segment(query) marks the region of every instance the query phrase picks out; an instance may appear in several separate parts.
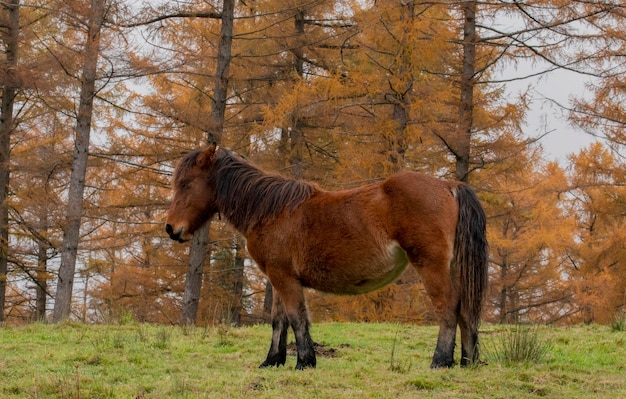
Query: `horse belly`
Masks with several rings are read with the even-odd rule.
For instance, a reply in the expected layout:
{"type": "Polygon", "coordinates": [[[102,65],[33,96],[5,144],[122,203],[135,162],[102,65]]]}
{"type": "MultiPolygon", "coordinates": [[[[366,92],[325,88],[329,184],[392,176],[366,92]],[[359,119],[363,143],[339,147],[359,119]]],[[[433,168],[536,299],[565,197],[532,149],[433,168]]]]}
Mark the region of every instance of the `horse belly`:
{"type": "Polygon", "coordinates": [[[327,292],[338,294],[360,294],[369,292],[379,289],[397,279],[405,269],[409,262],[406,252],[396,242],[392,242],[383,250],[369,256],[360,256],[356,252],[354,257],[349,257],[335,265],[326,265],[322,266],[323,271],[316,280],[306,284],[312,288],[327,292]]]}

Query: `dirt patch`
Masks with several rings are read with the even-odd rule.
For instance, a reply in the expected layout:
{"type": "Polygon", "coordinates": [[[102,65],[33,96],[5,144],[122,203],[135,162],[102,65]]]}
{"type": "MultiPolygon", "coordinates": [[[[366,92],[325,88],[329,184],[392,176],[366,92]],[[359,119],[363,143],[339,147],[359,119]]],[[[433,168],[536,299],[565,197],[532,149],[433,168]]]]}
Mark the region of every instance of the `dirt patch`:
{"type": "Polygon", "coordinates": [[[266,389],[265,382],[265,378],[261,377],[260,378],[251,382],[247,385],[247,391],[262,391],[266,389]]]}
{"type": "MultiPolygon", "coordinates": [[[[314,348],[316,355],[320,357],[333,358],[338,356],[340,352],[338,349],[325,344],[319,343],[314,343],[314,348]]],[[[296,356],[297,352],[296,345],[293,341],[288,344],[287,349],[287,354],[290,356],[296,356]]],[[[345,348],[350,347],[350,344],[340,344],[338,348],[345,348]]]]}

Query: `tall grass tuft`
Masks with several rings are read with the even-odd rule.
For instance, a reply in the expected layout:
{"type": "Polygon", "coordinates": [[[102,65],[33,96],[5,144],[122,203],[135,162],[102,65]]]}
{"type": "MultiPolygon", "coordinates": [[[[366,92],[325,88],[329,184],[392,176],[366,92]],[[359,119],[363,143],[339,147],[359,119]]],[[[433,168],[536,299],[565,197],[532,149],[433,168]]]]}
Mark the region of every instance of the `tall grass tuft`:
{"type": "Polygon", "coordinates": [[[409,372],[412,366],[412,362],[410,360],[400,361],[397,357],[397,352],[396,354],[398,339],[399,325],[395,334],[392,348],[391,352],[390,363],[390,370],[398,373],[405,374],[409,372]]]}
{"type": "Polygon", "coordinates": [[[622,332],[626,331],[626,311],[621,311],[623,312],[619,312],[614,316],[614,320],[611,323],[611,330],[614,332],[622,332]]]}
{"type": "Polygon", "coordinates": [[[505,327],[502,329],[499,336],[491,347],[487,346],[486,357],[490,360],[505,365],[510,365],[524,363],[538,363],[542,361],[552,348],[552,344],[545,338],[541,337],[539,325],[529,325],[518,324],[505,327]]]}

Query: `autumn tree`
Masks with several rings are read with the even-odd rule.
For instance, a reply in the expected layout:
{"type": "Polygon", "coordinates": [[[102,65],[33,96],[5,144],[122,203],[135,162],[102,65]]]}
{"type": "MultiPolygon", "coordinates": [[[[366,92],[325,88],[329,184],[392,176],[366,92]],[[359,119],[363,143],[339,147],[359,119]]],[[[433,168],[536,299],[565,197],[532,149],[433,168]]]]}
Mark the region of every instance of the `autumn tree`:
{"type": "Polygon", "coordinates": [[[59,272],[53,317],[53,321],[57,322],[69,317],[71,310],[71,303],[76,261],[80,236],[81,219],[83,215],[83,198],[87,168],[94,100],[96,93],[96,87],[98,60],[100,52],[100,37],[102,28],[106,15],[107,3],[103,0],[92,0],[89,10],[85,15],[87,29],[85,38],[82,74],[80,88],[80,97],[75,132],[75,147],[68,196],[68,204],[61,255],[61,264],[59,272]]]}
{"type": "Polygon", "coordinates": [[[2,4],[3,16],[0,20],[1,38],[4,49],[5,57],[2,61],[2,66],[0,72],[0,83],[2,90],[2,95],[0,113],[0,323],[4,320],[5,301],[7,277],[9,235],[8,228],[9,221],[8,216],[8,204],[7,200],[9,188],[9,179],[10,173],[9,168],[11,135],[14,128],[14,107],[17,91],[21,85],[19,79],[17,71],[18,55],[19,14],[20,8],[18,0],[13,0],[2,4]]]}
{"type": "Polygon", "coordinates": [[[620,159],[626,142],[626,109],[623,104],[626,94],[622,59],[626,45],[626,33],[623,27],[626,20],[626,7],[621,2],[601,2],[585,7],[604,11],[585,21],[584,30],[576,37],[580,43],[579,50],[575,55],[587,75],[587,94],[560,105],[569,111],[570,121],[593,136],[604,138],[612,151],[596,143],[570,158],[573,202],[573,208],[579,219],[579,243],[575,258],[576,277],[575,285],[580,313],[577,318],[586,322],[597,321],[606,323],[624,313],[626,286],[624,279],[622,246],[623,202],[624,166],[620,159]]]}
{"type": "Polygon", "coordinates": [[[558,164],[542,161],[540,147],[526,145],[522,139],[508,145],[509,156],[508,161],[495,164],[478,174],[486,179],[483,183],[483,202],[490,217],[489,235],[491,268],[489,294],[487,298],[487,319],[499,323],[540,322],[555,322],[565,319],[575,312],[573,293],[566,280],[571,266],[568,250],[574,243],[574,216],[563,208],[563,200],[569,187],[565,173],[558,164]]]}
{"type": "Polygon", "coordinates": [[[593,77],[587,78],[587,85],[588,93],[584,96],[572,99],[571,104],[560,104],[570,112],[570,119],[576,126],[580,127],[593,136],[606,138],[614,150],[622,151],[626,139],[625,76],[626,71],[621,61],[626,47],[626,33],[623,26],[626,21],[626,6],[618,2],[598,2],[600,4],[588,7],[604,7],[605,11],[594,16],[586,21],[585,29],[579,37],[581,51],[576,55],[585,68],[585,72],[593,77]]]}
{"type": "Polygon", "coordinates": [[[52,94],[57,88],[63,86],[64,74],[57,61],[46,48],[45,33],[54,35],[58,33],[58,27],[50,17],[50,9],[40,7],[37,3],[19,9],[20,31],[16,37],[20,58],[5,76],[16,85],[16,89],[3,91],[8,95],[12,91],[14,100],[19,106],[12,122],[10,141],[10,158],[3,163],[11,174],[9,194],[3,203],[8,212],[7,232],[11,234],[10,245],[4,253],[10,266],[11,297],[10,307],[20,301],[23,311],[15,312],[17,308],[13,306],[12,319],[17,320],[33,320],[44,319],[46,315],[46,301],[51,295],[48,283],[52,276],[47,269],[49,259],[55,256],[56,239],[59,226],[60,215],[56,212],[58,196],[64,186],[63,179],[65,167],[63,126],[68,122],[56,106],[64,107],[58,91],[52,94]],[[31,302],[34,287],[35,301],[31,302]]]}
{"type": "MultiPolygon", "coordinates": [[[[75,158],[83,160],[87,155],[96,153],[85,138],[91,127],[89,106],[98,94],[111,101],[113,97],[102,82],[111,83],[127,70],[116,60],[117,50],[111,51],[109,35],[104,42],[107,66],[103,67],[88,51],[87,58],[77,57],[85,48],[75,44],[80,36],[92,44],[92,48],[100,57],[102,48],[97,47],[98,37],[92,25],[91,35],[87,35],[91,8],[77,4],[49,2],[44,5],[33,3],[22,11],[28,29],[20,35],[22,50],[30,56],[23,64],[34,73],[25,78],[24,100],[21,104],[20,139],[15,142],[13,150],[17,156],[12,162],[17,178],[12,182],[11,213],[15,238],[12,252],[14,265],[34,284],[37,298],[37,319],[45,318],[45,297],[51,295],[47,282],[53,278],[47,262],[57,256],[62,246],[59,232],[68,232],[69,225],[78,226],[84,233],[75,237],[85,251],[91,249],[87,237],[103,224],[93,210],[100,210],[97,204],[99,186],[94,184],[89,170],[85,166],[85,175],[81,179],[77,174],[81,168],[73,167],[75,174],[72,180],[70,169],[73,149],[77,151],[75,158]],[[65,198],[79,198],[84,203],[76,220],[59,212],[59,207],[69,208],[65,198]],[[70,135],[67,126],[73,126],[78,135],[78,144],[65,141],[70,135]],[[75,103],[73,93],[79,93],[83,83],[82,98],[75,103]],[[28,239],[37,244],[35,252],[28,250],[28,239]],[[76,195],[77,188],[83,185],[83,195],[76,195]],[[74,189],[68,189],[68,182],[73,180],[74,189]]],[[[119,11],[118,2],[101,3],[100,21],[94,24],[99,26],[107,16],[119,11]]],[[[62,272],[64,282],[71,282],[76,276],[75,272],[65,268],[62,272]]],[[[71,306],[72,289],[66,286],[60,290],[69,296],[67,306],[71,306]]],[[[107,115],[106,107],[95,107],[98,116],[107,115]]],[[[83,266],[83,259],[78,259],[79,268],[83,266]]],[[[65,249],[73,247],[68,241],[65,249]]],[[[120,124],[113,124],[112,129],[118,128],[120,124]]],[[[20,290],[26,285],[18,284],[20,290]]],[[[62,304],[64,293],[59,298],[62,304]]],[[[99,135],[101,141],[104,135],[99,135]]]]}
{"type": "MultiPolygon", "coordinates": [[[[229,81],[229,72],[232,48],[235,0],[223,0],[219,16],[220,26],[219,37],[217,49],[217,59],[213,84],[213,93],[211,99],[211,106],[209,127],[206,133],[206,144],[213,142],[221,143],[224,128],[229,81]]],[[[190,251],[189,264],[180,320],[184,324],[192,324],[196,322],[201,288],[203,279],[202,275],[207,256],[209,225],[208,223],[194,234],[190,251]]]]}
{"type": "Polygon", "coordinates": [[[626,194],[624,186],[624,165],[609,149],[598,142],[570,157],[572,161],[570,176],[572,189],[568,203],[570,212],[576,217],[576,245],[572,246],[570,254],[571,260],[570,275],[578,313],[572,317],[576,321],[610,323],[617,317],[623,316],[626,303],[626,279],[624,241],[624,201],[626,194]]]}
{"type": "MultiPolygon", "coordinates": [[[[210,103],[209,117],[204,123],[205,145],[214,142],[221,143],[223,134],[228,94],[229,79],[233,34],[235,0],[223,0],[221,10],[205,14],[186,9],[179,13],[160,15],[156,19],[161,20],[173,17],[201,17],[220,21],[220,25],[216,55],[217,60],[214,67],[215,71],[212,88],[212,96],[207,96],[210,103]]],[[[209,222],[194,234],[189,255],[189,267],[186,278],[186,283],[182,301],[182,307],[180,319],[181,324],[192,324],[196,322],[203,278],[203,272],[209,246],[209,222]]],[[[207,85],[198,85],[196,95],[206,95],[207,85]]],[[[204,22],[191,22],[200,27],[204,22]]],[[[205,64],[208,60],[200,60],[200,64],[205,64]]],[[[193,46],[193,38],[189,42],[193,46]]],[[[173,42],[176,38],[169,38],[173,42]]]]}
{"type": "MultiPolygon", "coordinates": [[[[214,79],[210,118],[210,129],[207,133],[207,139],[206,144],[213,142],[221,143],[224,127],[229,85],[229,71],[231,60],[233,33],[235,0],[223,0],[220,18],[220,30],[214,79]]],[[[186,279],[186,286],[183,298],[183,307],[180,320],[184,324],[194,324],[196,321],[202,281],[203,264],[206,262],[208,243],[209,223],[194,234],[190,251],[189,268],[186,279]]],[[[239,281],[235,285],[235,291],[240,294],[239,286],[243,283],[239,281]]],[[[239,307],[240,298],[236,298],[235,308],[239,307]]],[[[241,277],[243,274],[243,268],[241,268],[241,277]]],[[[234,320],[238,322],[238,316],[234,320]]]]}
{"type": "MultiPolygon", "coordinates": [[[[84,294],[71,307],[76,317],[86,320],[112,320],[131,313],[138,320],[163,323],[251,321],[263,305],[264,281],[259,272],[250,269],[242,239],[219,219],[190,248],[168,241],[161,226],[170,195],[169,177],[181,154],[215,140],[271,170],[315,181],[324,188],[343,189],[384,177],[400,169],[418,170],[449,179],[466,180],[477,188],[490,216],[492,282],[486,317],[499,322],[580,320],[605,322],[622,307],[619,241],[622,165],[605,149],[590,148],[571,160],[575,166],[565,172],[557,165],[545,162],[535,137],[546,132],[524,132],[524,119],[530,96],[505,96],[507,80],[526,76],[503,76],[504,69],[530,59],[544,74],[562,67],[594,78],[593,97],[572,103],[572,120],[593,134],[608,136],[618,151],[622,142],[621,73],[614,64],[621,50],[621,3],[546,0],[527,3],[471,2],[428,3],[379,1],[375,2],[276,1],[228,2],[144,3],[125,11],[122,2],[107,2],[97,57],[91,57],[96,83],[76,100],[87,64],[83,57],[89,7],[75,2],[51,2],[47,8],[21,7],[19,71],[35,70],[47,80],[26,79],[30,86],[18,90],[20,109],[12,124],[11,177],[8,201],[8,261],[13,280],[11,308],[31,319],[45,317],[46,301],[60,252],[72,253],[70,244],[61,245],[70,223],[79,224],[75,271],[61,270],[61,285],[78,278],[84,294]],[[89,156],[82,195],[71,195],[73,149],[89,156]],[[90,147],[75,146],[71,136],[88,125],[94,127],[90,147]],[[83,209],[68,219],[64,210],[70,197],[83,197],[83,209]],[[88,98],[94,99],[91,123],[76,124],[88,106],[88,98]],[[24,53],[30,62],[20,69],[24,53]]],[[[431,317],[417,275],[410,269],[397,284],[367,296],[339,298],[312,293],[311,309],[317,319],[429,321],[431,317]]],[[[3,49],[9,49],[8,19],[1,19],[3,49]]],[[[12,91],[2,73],[3,95],[12,91]]],[[[2,72],[12,70],[4,59],[2,72]]]]}
{"type": "Polygon", "coordinates": [[[29,122],[24,121],[20,129],[20,141],[12,150],[12,174],[10,206],[11,210],[11,232],[13,239],[10,259],[16,270],[23,276],[22,283],[15,286],[28,288],[19,294],[27,304],[32,296],[28,291],[34,287],[34,306],[26,306],[32,310],[20,318],[28,320],[46,320],[48,307],[48,299],[53,297],[51,284],[54,280],[50,260],[56,258],[62,236],[64,193],[68,171],[69,158],[64,155],[67,142],[62,123],[50,111],[38,116],[34,111],[46,111],[39,106],[29,112],[32,118],[29,122]]]}
{"type": "MultiPolygon", "coordinates": [[[[163,174],[171,173],[171,167],[182,153],[214,141],[221,141],[226,103],[230,44],[228,38],[232,36],[234,1],[225,1],[222,10],[198,11],[199,5],[153,8],[149,5],[137,16],[120,24],[126,28],[144,30],[148,41],[158,41],[157,51],[143,50],[130,54],[136,73],[151,76],[149,83],[159,92],[155,95],[134,96],[148,112],[134,115],[136,123],[128,127],[136,137],[117,137],[109,152],[115,157],[134,161],[138,165],[153,165],[142,170],[127,171],[125,179],[131,179],[136,174],[145,174],[147,196],[143,202],[145,207],[156,203],[157,212],[149,211],[151,219],[161,218],[170,193],[164,189],[165,182],[163,174]],[[221,27],[226,31],[217,36],[224,38],[215,50],[211,41],[212,35],[221,27]],[[180,35],[178,30],[164,31],[161,26],[186,27],[190,36],[180,35]],[[203,49],[199,53],[191,49],[197,45],[203,49]],[[168,129],[172,133],[170,142],[166,139],[168,129]],[[220,60],[216,63],[212,62],[216,55],[220,60]],[[168,65],[158,63],[164,58],[168,65]],[[213,75],[206,70],[217,71],[213,75]],[[144,146],[150,142],[149,150],[144,146]],[[171,93],[164,96],[160,93],[171,93]]],[[[151,237],[141,247],[146,258],[143,265],[121,260],[128,267],[111,274],[116,280],[99,286],[97,294],[104,309],[113,301],[126,295],[124,291],[134,267],[150,268],[150,273],[144,273],[145,281],[140,279],[132,286],[144,291],[127,295],[127,306],[137,310],[143,306],[132,298],[161,298],[176,307],[180,307],[180,273],[166,269],[181,263],[181,256],[187,256],[181,251],[167,251],[169,256],[159,255],[151,237]],[[165,299],[166,292],[157,288],[157,282],[172,273],[179,277],[169,285],[169,298],[165,299]],[[154,256],[147,257],[149,247],[154,251],[154,256]]],[[[184,323],[195,322],[209,237],[207,228],[195,236],[188,258],[189,267],[182,295],[182,314],[175,318],[184,323]]],[[[162,225],[151,222],[145,233],[155,236],[163,236],[162,225]]],[[[121,206],[127,206],[135,200],[125,194],[117,202],[121,206]]],[[[155,310],[141,316],[145,320],[155,320],[155,310]]],[[[157,246],[163,249],[173,246],[169,243],[157,246]]],[[[130,180],[124,184],[132,184],[130,180]]]]}

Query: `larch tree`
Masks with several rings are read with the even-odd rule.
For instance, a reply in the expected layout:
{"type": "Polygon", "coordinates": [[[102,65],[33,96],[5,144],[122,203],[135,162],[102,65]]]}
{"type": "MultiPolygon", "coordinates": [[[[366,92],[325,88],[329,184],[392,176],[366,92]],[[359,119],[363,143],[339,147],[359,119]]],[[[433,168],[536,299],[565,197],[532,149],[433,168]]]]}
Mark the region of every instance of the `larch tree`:
{"type": "Polygon", "coordinates": [[[20,139],[12,150],[12,173],[10,205],[12,246],[10,260],[22,274],[24,283],[15,285],[14,292],[18,291],[30,310],[19,318],[25,320],[47,320],[48,299],[53,298],[51,283],[55,277],[49,261],[57,256],[62,235],[64,194],[68,172],[69,157],[63,155],[67,146],[65,125],[38,103],[26,113],[31,117],[20,126],[20,139]],[[32,301],[32,288],[34,288],[34,301],[32,301]]]}
{"type": "Polygon", "coordinates": [[[585,24],[576,36],[579,43],[578,50],[573,56],[587,75],[586,95],[571,99],[569,104],[559,104],[569,112],[570,122],[595,137],[603,139],[611,150],[596,143],[571,157],[571,181],[574,212],[578,214],[580,246],[573,257],[576,261],[575,283],[580,314],[577,320],[607,323],[626,315],[626,285],[623,266],[624,261],[622,229],[624,222],[624,165],[622,161],[626,140],[626,83],[623,59],[626,48],[626,6],[621,2],[608,1],[591,4],[578,4],[581,9],[599,10],[598,14],[584,20],[585,24]]]}
{"type": "MultiPolygon", "coordinates": [[[[153,115],[143,119],[142,123],[153,124],[163,121],[179,134],[173,148],[169,150],[176,159],[184,152],[215,142],[221,143],[223,134],[227,106],[235,5],[234,0],[224,0],[219,7],[210,7],[208,12],[201,3],[153,9],[149,7],[130,26],[150,26],[160,47],[170,54],[167,65],[150,65],[147,61],[143,67],[153,71],[152,84],[158,94],[145,96],[144,103],[153,115]],[[171,30],[165,31],[152,28],[167,25],[171,30]],[[167,95],[163,96],[162,92],[179,93],[176,98],[167,95]],[[180,35],[180,30],[185,30],[187,34],[180,35]]],[[[188,258],[188,270],[186,275],[179,322],[183,324],[192,324],[196,322],[206,260],[210,259],[209,236],[209,222],[193,236],[188,258]]]]}
{"type": "Polygon", "coordinates": [[[454,47],[451,43],[454,32],[445,21],[449,18],[446,8],[441,5],[391,2],[385,1],[374,4],[355,2],[354,7],[354,22],[358,32],[349,38],[350,47],[342,50],[341,81],[344,94],[340,113],[343,130],[338,131],[334,138],[341,144],[346,143],[342,157],[354,160],[345,172],[347,178],[350,168],[362,178],[382,177],[404,168],[426,171],[441,171],[442,163],[446,162],[441,156],[441,147],[435,142],[433,133],[439,125],[450,123],[454,109],[450,105],[453,93],[450,81],[442,77],[450,67],[449,60],[454,58],[454,47]],[[354,154],[372,154],[367,157],[354,157],[354,154]]]}
{"type": "MultiPolygon", "coordinates": [[[[228,95],[229,77],[229,70],[231,61],[234,21],[235,0],[223,0],[220,18],[220,31],[217,49],[217,57],[211,101],[210,124],[206,139],[207,146],[212,142],[221,143],[223,133],[228,95]]],[[[194,234],[189,257],[189,268],[187,275],[180,320],[181,324],[195,324],[197,316],[203,277],[203,271],[206,260],[209,241],[210,222],[194,234]]]]}
{"type": "MultiPolygon", "coordinates": [[[[621,60],[625,41],[622,27],[625,16],[625,7],[621,2],[607,1],[596,2],[548,0],[537,2],[487,5],[481,4],[482,8],[498,15],[507,15],[518,22],[509,27],[495,24],[479,23],[482,33],[481,42],[488,46],[500,43],[502,57],[513,62],[520,60],[533,60],[536,66],[533,75],[545,74],[558,69],[579,73],[579,79],[589,79],[592,96],[573,100],[570,105],[559,104],[570,111],[571,120],[594,135],[608,137],[616,150],[620,147],[620,133],[624,126],[624,113],[619,101],[625,97],[620,80],[624,72],[621,60]]],[[[601,165],[608,160],[607,154],[600,155],[598,147],[594,147],[574,159],[571,190],[561,195],[559,209],[563,210],[573,194],[575,206],[568,205],[568,216],[562,220],[576,219],[590,231],[573,228],[567,246],[561,246],[558,240],[550,240],[551,251],[560,251],[563,261],[554,265],[563,285],[564,298],[554,303],[562,308],[551,318],[588,319],[600,319],[605,323],[620,306],[615,297],[623,296],[614,266],[607,266],[600,253],[608,254],[609,264],[619,258],[619,252],[608,241],[603,253],[596,245],[592,221],[605,212],[616,214],[606,197],[620,198],[619,187],[609,188],[610,183],[620,186],[619,173],[602,175],[602,187],[593,188],[598,183],[591,183],[601,172],[596,170],[590,175],[588,165],[605,170],[601,165]],[[607,298],[601,299],[590,275],[577,270],[595,270],[601,277],[595,280],[597,284],[605,284],[607,298]],[[585,237],[586,244],[577,245],[582,239],[580,234],[585,237]],[[588,306],[582,306],[580,302],[586,300],[588,306]],[[584,280],[589,286],[579,285],[584,280]],[[586,275],[578,281],[580,274],[586,275]],[[578,213],[581,208],[586,210],[578,213]]],[[[550,301],[550,287],[546,284],[544,301],[550,301]]],[[[533,301],[528,299],[522,304],[531,305],[533,301]]],[[[619,216],[614,222],[621,223],[619,216]]]]}
{"type": "MultiPolygon", "coordinates": [[[[61,261],[58,278],[53,317],[53,322],[58,322],[70,316],[77,256],[80,237],[80,231],[84,200],[83,196],[85,188],[91,131],[94,99],[96,95],[96,85],[100,47],[100,37],[109,4],[107,0],[92,0],[88,10],[84,14],[86,28],[82,62],[82,71],[80,83],[80,96],[76,118],[75,135],[75,143],[68,195],[66,218],[61,254],[61,261]]],[[[71,11],[78,12],[82,11],[77,9],[71,11]]]]}
{"type": "MultiPolygon", "coordinates": [[[[447,75],[455,84],[458,91],[456,103],[458,116],[449,129],[439,131],[438,135],[455,160],[455,174],[457,180],[468,181],[469,173],[484,166],[486,162],[498,162],[489,155],[489,144],[498,134],[498,126],[493,124],[496,118],[488,118],[491,124],[486,125],[480,114],[486,109],[492,109],[498,101],[502,102],[502,89],[507,82],[545,75],[559,69],[577,71],[584,75],[592,74],[586,66],[589,57],[577,52],[580,42],[586,38],[584,26],[611,15],[619,7],[613,2],[599,2],[547,0],[532,2],[487,2],[465,1],[453,2],[448,5],[450,14],[457,19],[458,35],[453,41],[458,47],[456,62],[447,75]],[[504,68],[532,61],[534,67],[531,72],[514,72],[516,68],[504,68]]],[[[523,93],[516,99],[509,100],[509,104],[502,103],[501,107],[525,109],[529,106],[529,93],[523,93]]],[[[535,132],[528,135],[530,144],[544,136],[548,132],[535,132]]],[[[510,115],[520,123],[519,115],[510,115]]]]}
{"type": "Polygon", "coordinates": [[[5,55],[0,72],[0,85],[2,89],[2,95],[0,113],[0,324],[4,319],[8,264],[9,229],[8,204],[9,181],[10,173],[9,163],[10,157],[11,135],[15,127],[14,118],[14,107],[17,91],[21,85],[17,72],[19,36],[19,17],[20,9],[19,0],[12,0],[2,4],[3,16],[0,20],[0,33],[5,55]]]}
{"type": "MultiPolygon", "coordinates": [[[[46,298],[51,295],[46,287],[49,276],[42,270],[49,257],[43,249],[52,247],[45,228],[39,228],[50,215],[37,206],[40,215],[33,218],[32,210],[36,207],[21,206],[26,203],[35,204],[29,198],[42,199],[46,194],[33,193],[38,190],[44,191],[43,185],[32,185],[33,178],[40,181],[35,175],[42,176],[38,167],[45,163],[51,164],[56,157],[47,157],[40,163],[37,156],[24,164],[24,149],[33,144],[32,137],[37,136],[36,143],[46,143],[45,134],[38,126],[46,125],[49,116],[39,100],[39,93],[46,91],[49,86],[47,80],[55,75],[48,54],[41,48],[38,34],[48,27],[47,11],[43,11],[36,3],[27,8],[12,2],[2,5],[7,12],[2,14],[2,42],[6,51],[6,58],[3,62],[0,74],[3,87],[1,128],[2,134],[2,176],[7,186],[0,213],[6,217],[2,223],[2,234],[8,234],[2,240],[3,246],[0,270],[8,263],[12,272],[11,303],[24,303],[24,312],[12,311],[12,317],[16,320],[44,319],[46,298]],[[30,306],[28,287],[34,284],[36,294],[36,306],[30,306]],[[23,198],[21,189],[25,186],[26,181],[32,197],[23,198]],[[36,242],[38,254],[32,254],[28,249],[32,241],[36,242]],[[38,258],[34,263],[29,260],[33,257],[38,258]]],[[[2,283],[7,283],[8,274],[3,274],[2,283]]],[[[51,177],[54,173],[49,170],[43,173],[51,177]]],[[[1,304],[7,303],[4,297],[1,304]]]]}
{"type": "Polygon", "coordinates": [[[606,139],[613,149],[622,152],[626,141],[626,69],[623,62],[623,58],[626,51],[626,32],[624,28],[626,21],[626,6],[621,2],[600,2],[596,7],[604,7],[605,11],[586,20],[585,29],[579,34],[580,52],[575,55],[584,66],[586,72],[593,76],[587,80],[588,93],[581,97],[572,99],[570,104],[560,104],[569,111],[570,119],[572,123],[594,136],[606,139]]]}
{"type": "MultiPolygon", "coordinates": [[[[65,82],[63,70],[58,67],[58,61],[46,48],[46,35],[58,36],[61,29],[50,16],[54,7],[47,8],[33,2],[27,7],[19,7],[19,32],[17,45],[20,56],[14,66],[1,76],[11,79],[16,84],[13,94],[16,106],[10,138],[10,157],[3,164],[11,174],[9,194],[2,205],[8,210],[8,229],[10,246],[4,254],[9,262],[11,293],[9,298],[10,314],[13,322],[45,319],[47,300],[52,295],[48,285],[53,276],[48,271],[48,260],[55,256],[59,228],[58,199],[63,187],[67,161],[63,154],[65,149],[63,127],[69,123],[61,109],[64,102],[61,98],[65,82]]],[[[5,90],[6,95],[10,94],[11,90],[5,90]]],[[[3,17],[11,14],[3,13],[3,17]]]]}
{"type": "Polygon", "coordinates": [[[568,209],[576,218],[576,245],[572,245],[570,255],[571,263],[570,270],[571,282],[578,313],[572,317],[572,321],[609,323],[624,316],[624,308],[626,304],[626,252],[623,245],[625,236],[624,202],[626,198],[624,164],[605,146],[599,143],[594,143],[579,153],[571,156],[570,184],[572,188],[569,194],[568,209]]]}
{"type": "MultiPolygon", "coordinates": [[[[270,168],[277,169],[295,179],[307,178],[323,181],[323,177],[336,162],[330,132],[338,126],[333,123],[338,111],[330,104],[337,96],[336,76],[339,70],[339,56],[341,49],[347,47],[344,41],[353,28],[345,17],[336,13],[332,2],[314,2],[298,1],[286,4],[270,1],[256,5],[251,14],[260,16],[241,21],[251,33],[241,35],[241,57],[233,62],[239,69],[248,64],[255,64],[258,75],[242,85],[235,86],[235,92],[242,92],[243,103],[255,104],[264,103],[264,108],[247,117],[260,122],[251,131],[251,144],[255,157],[270,168]]],[[[265,315],[269,314],[272,300],[272,285],[267,281],[264,301],[265,315]]]]}
{"type": "Polygon", "coordinates": [[[575,312],[572,290],[567,286],[566,278],[570,264],[568,250],[574,243],[575,217],[563,207],[562,201],[568,188],[568,183],[564,172],[558,164],[542,161],[540,147],[527,145],[524,141],[519,139],[510,143],[507,149],[510,155],[507,161],[494,164],[477,174],[483,182],[483,203],[490,217],[489,232],[491,270],[489,292],[486,303],[486,319],[494,322],[505,323],[538,322],[552,323],[566,319],[575,312]]]}

